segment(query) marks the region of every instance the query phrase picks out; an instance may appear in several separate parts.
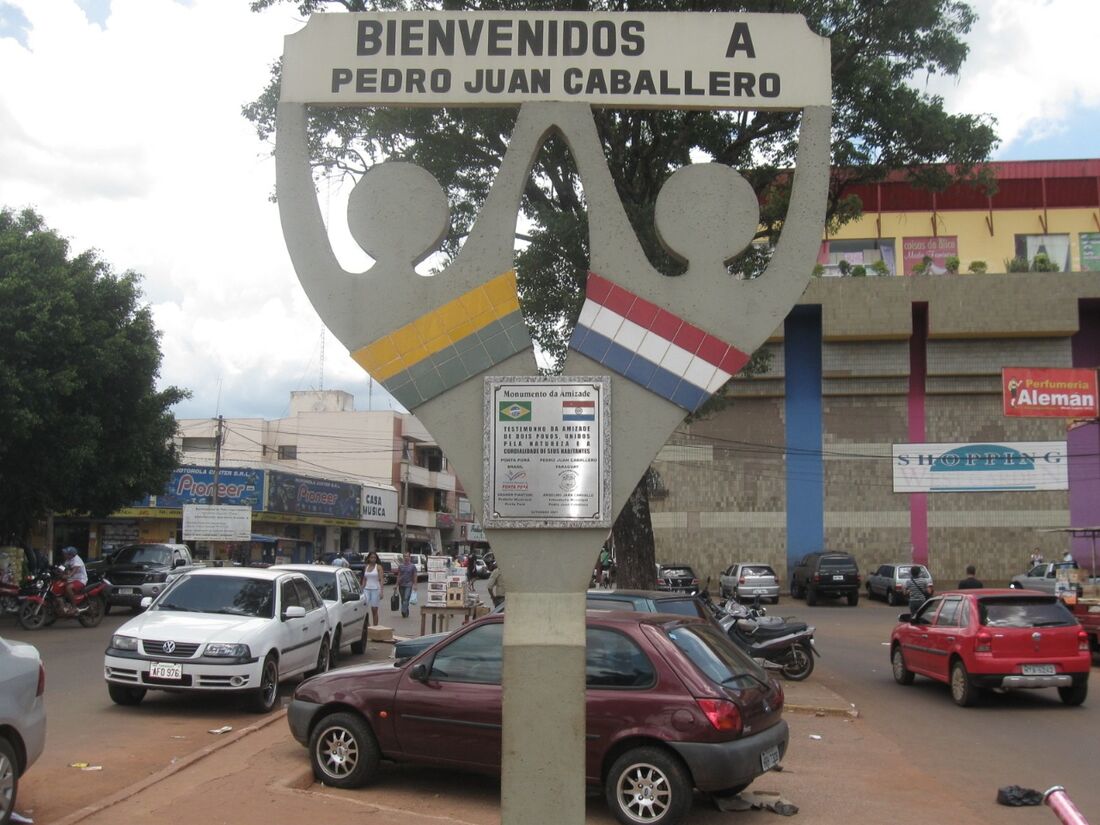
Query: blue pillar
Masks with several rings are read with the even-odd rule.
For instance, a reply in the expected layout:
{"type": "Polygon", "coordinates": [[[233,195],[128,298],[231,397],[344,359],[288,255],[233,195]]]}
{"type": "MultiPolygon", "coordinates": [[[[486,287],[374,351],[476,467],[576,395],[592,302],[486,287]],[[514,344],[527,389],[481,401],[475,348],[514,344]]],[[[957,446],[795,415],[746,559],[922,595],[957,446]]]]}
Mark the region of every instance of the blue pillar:
{"type": "Polygon", "coordinates": [[[784,329],[786,446],[786,471],[787,558],[790,569],[804,554],[824,548],[824,493],[821,310],[819,306],[796,306],[786,319],[784,329]]]}

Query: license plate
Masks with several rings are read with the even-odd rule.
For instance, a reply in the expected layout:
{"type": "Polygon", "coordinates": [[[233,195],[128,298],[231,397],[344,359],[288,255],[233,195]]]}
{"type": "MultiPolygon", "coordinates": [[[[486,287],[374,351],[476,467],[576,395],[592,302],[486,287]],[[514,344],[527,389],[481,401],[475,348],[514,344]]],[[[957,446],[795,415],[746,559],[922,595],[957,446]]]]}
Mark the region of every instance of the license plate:
{"type": "Polygon", "coordinates": [[[767,592],[767,588],[756,588],[753,590],[754,594],[764,594],[767,592]]]}
{"type": "Polygon", "coordinates": [[[774,746],[761,753],[760,757],[762,770],[767,771],[779,764],[780,760],[779,750],[778,746],[774,746]]]}
{"type": "Polygon", "coordinates": [[[133,595],[135,592],[134,588],[120,588],[122,587],[116,589],[116,593],[120,595],[133,595]]]}
{"type": "Polygon", "coordinates": [[[835,581],[843,581],[844,579],[844,575],[842,574],[834,574],[831,578],[835,581]]]}
{"type": "Polygon", "coordinates": [[[1054,664],[1030,665],[1022,665],[1022,674],[1026,676],[1034,676],[1055,675],[1056,671],[1054,664]]]}
{"type": "Polygon", "coordinates": [[[182,665],[175,663],[151,663],[149,675],[152,678],[171,680],[182,680],[182,665]]]}

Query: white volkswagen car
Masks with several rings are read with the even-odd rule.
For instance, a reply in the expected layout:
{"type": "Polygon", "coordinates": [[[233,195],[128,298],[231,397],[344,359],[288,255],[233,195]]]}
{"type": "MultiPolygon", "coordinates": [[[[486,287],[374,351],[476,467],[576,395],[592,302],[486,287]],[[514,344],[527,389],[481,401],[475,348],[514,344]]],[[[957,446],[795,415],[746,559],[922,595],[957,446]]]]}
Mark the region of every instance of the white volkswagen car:
{"type": "Polygon", "coordinates": [[[13,816],[19,780],[42,753],[46,737],[45,674],[38,652],[32,645],[0,639],[0,822],[7,823],[13,816]]]}
{"type": "Polygon", "coordinates": [[[322,672],[329,668],[331,635],[327,609],[312,583],[301,573],[289,570],[241,568],[198,569],[179,578],[149,605],[148,610],[119,627],[105,654],[104,674],[112,701],[122,705],[139,704],[148,690],[228,692],[243,694],[252,710],[263,713],[275,708],[279,682],[300,674],[322,672]]]}
{"type": "Polygon", "coordinates": [[[367,606],[362,600],[361,588],[355,572],[348,568],[325,565],[289,564],[276,565],[269,569],[291,570],[302,573],[311,581],[324,601],[327,609],[331,636],[331,666],[335,667],[338,653],[342,647],[349,646],[353,654],[365,653],[367,630],[367,606]]]}

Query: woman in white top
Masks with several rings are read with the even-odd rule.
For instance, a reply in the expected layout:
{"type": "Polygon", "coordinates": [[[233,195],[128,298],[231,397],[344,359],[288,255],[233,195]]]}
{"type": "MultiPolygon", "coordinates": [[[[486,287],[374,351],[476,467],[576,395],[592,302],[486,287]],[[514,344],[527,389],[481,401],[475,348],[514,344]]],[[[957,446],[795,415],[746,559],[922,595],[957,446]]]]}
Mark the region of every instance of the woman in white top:
{"type": "Polygon", "coordinates": [[[379,609],[381,601],[384,573],[377,552],[371,551],[367,556],[362,580],[363,590],[363,601],[370,607],[373,625],[377,626],[379,622],[379,609]]]}

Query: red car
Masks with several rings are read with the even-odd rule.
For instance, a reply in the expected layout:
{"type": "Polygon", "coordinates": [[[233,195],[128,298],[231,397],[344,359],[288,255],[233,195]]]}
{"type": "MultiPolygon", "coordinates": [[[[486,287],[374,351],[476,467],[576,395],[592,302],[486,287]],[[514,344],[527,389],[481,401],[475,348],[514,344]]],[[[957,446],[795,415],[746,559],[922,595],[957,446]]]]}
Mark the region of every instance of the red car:
{"type": "MultiPolygon", "coordinates": [[[[592,611],[587,614],[586,694],[587,700],[586,782],[602,787],[612,812],[626,825],[672,825],[687,815],[695,787],[704,792],[736,793],[781,761],[789,741],[788,725],[782,718],[783,690],[710,623],[696,617],[592,611]]],[[[492,614],[461,629],[402,665],[383,663],[340,669],[305,681],[296,689],[287,716],[292,733],[309,751],[314,775],[325,784],[343,788],[359,787],[374,778],[380,759],[499,773],[501,757],[501,693],[503,614],[492,614]]]]}
{"type": "Polygon", "coordinates": [[[902,614],[891,636],[891,661],[894,678],[899,684],[910,685],[917,674],[950,684],[952,699],[960,706],[972,705],[985,689],[1043,688],[1056,686],[1063,703],[1079,706],[1086,699],[1091,661],[1088,636],[1062,602],[1054,596],[1035,591],[1011,589],[983,589],[943,593],[927,601],[914,615],[902,614]]]}

